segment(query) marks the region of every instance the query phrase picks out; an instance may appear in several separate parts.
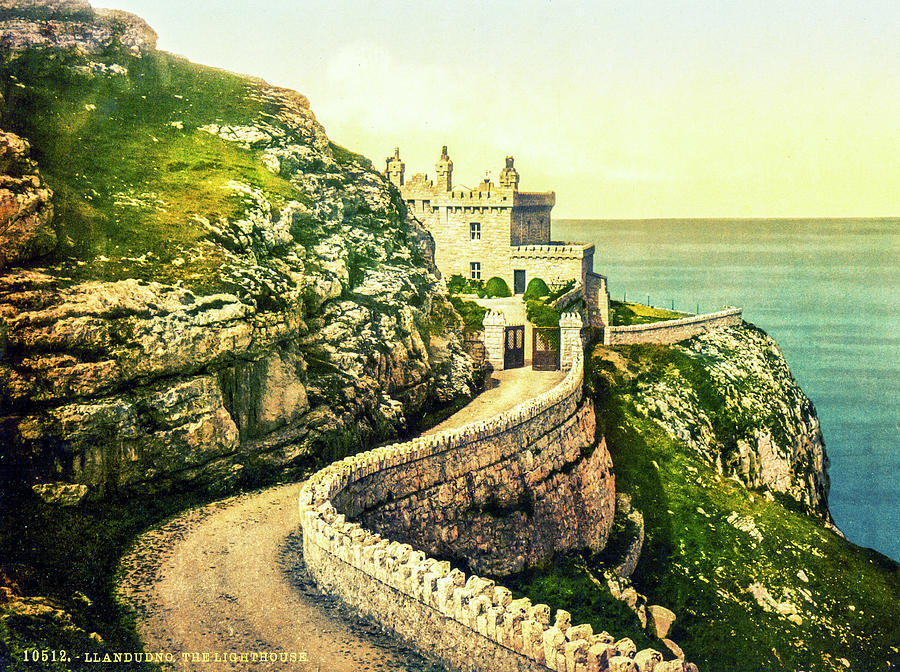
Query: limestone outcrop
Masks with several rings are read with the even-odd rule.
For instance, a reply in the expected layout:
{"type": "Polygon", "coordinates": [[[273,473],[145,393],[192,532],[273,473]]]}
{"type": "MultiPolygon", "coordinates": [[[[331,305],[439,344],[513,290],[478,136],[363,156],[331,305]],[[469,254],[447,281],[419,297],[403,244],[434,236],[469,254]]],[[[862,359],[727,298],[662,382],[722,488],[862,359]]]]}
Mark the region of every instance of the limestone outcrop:
{"type": "Polygon", "coordinates": [[[110,48],[122,48],[135,55],[155,49],[157,38],[155,31],[140,17],[125,11],[109,9],[93,9],[86,0],[38,0],[24,4],[19,0],[0,0],[0,49],[19,50],[36,47],[78,50],[83,53],[94,54],[110,48]]]}
{"type": "MultiPolygon", "coordinates": [[[[135,71],[157,58],[160,91],[150,90],[204,119],[188,123],[165,116],[149,134],[89,103],[78,104],[72,113],[128,140],[137,151],[162,152],[196,161],[151,165],[150,173],[184,171],[184,180],[148,186],[146,167],[106,184],[78,171],[38,171],[25,140],[14,133],[0,133],[0,425],[5,463],[4,478],[27,486],[71,483],[89,487],[88,497],[112,491],[159,490],[184,482],[221,489],[275,470],[331,459],[402,432],[419,413],[473,392],[472,366],[456,331],[461,325],[433,272],[428,235],[410,218],[383,177],[364,159],[332,144],[302,94],[236,75],[235,124],[184,102],[194,89],[174,87],[172,67],[192,86],[207,82],[214,93],[224,75],[153,52],[156,36],[141,20],[117,11],[92,10],[85,2],[44,0],[23,8],[21,3],[0,3],[0,41],[14,66],[18,57],[58,69],[57,79],[24,79],[34,70],[22,67],[0,106],[4,122],[27,128],[33,119],[14,107],[48,94],[41,87],[71,81],[74,95],[108,86],[120,93],[119,110],[135,81],[147,85],[135,71]],[[89,210],[89,227],[74,231],[71,221],[53,220],[53,193],[66,193],[69,214],[89,210]],[[205,197],[218,204],[199,211],[192,189],[199,172],[217,184],[205,197]],[[126,219],[134,227],[129,250],[111,240],[126,219]],[[170,227],[154,232],[150,222],[165,215],[170,227]],[[45,47],[64,57],[40,60],[45,47]],[[181,213],[171,204],[180,198],[191,210],[181,213]]],[[[32,156],[59,155],[57,136],[33,128],[32,156]]],[[[149,95],[129,99],[143,120],[156,113],[149,95]]]]}
{"type": "Polygon", "coordinates": [[[30,149],[27,141],[14,134],[0,131],[0,270],[29,261],[52,251],[56,245],[56,235],[51,225],[53,215],[52,192],[44,184],[37,171],[37,165],[30,157],[30,149]]]}
{"type": "Polygon", "coordinates": [[[784,494],[828,518],[828,460],[816,411],[793,377],[776,342],[761,330],[746,323],[740,326],[710,331],[684,344],[672,347],[699,365],[698,374],[708,377],[704,386],[686,380],[674,366],[650,383],[638,382],[635,392],[635,405],[638,411],[656,422],[672,436],[684,442],[726,475],[736,477],[751,488],[760,488],[784,494]]]}

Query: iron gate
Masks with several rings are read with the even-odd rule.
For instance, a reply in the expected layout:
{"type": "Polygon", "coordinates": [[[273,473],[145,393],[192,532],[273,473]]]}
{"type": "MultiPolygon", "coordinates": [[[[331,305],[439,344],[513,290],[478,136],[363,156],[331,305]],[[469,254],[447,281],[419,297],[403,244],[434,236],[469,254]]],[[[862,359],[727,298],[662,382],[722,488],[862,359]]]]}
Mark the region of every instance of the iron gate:
{"type": "Polygon", "coordinates": [[[523,324],[522,326],[508,326],[504,328],[504,369],[518,368],[524,366],[524,332],[525,328],[523,324]]]}
{"type": "Polygon", "coordinates": [[[558,370],[560,365],[560,330],[557,328],[543,328],[535,327],[533,330],[533,345],[532,368],[536,370],[549,371],[558,370]]]}

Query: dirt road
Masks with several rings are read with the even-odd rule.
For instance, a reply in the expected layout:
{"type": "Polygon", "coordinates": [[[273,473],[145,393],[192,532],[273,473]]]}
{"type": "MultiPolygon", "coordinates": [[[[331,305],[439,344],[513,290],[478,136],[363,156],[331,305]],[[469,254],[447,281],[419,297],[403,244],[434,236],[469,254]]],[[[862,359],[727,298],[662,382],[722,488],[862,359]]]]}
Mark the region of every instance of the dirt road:
{"type": "Polygon", "coordinates": [[[124,576],[118,587],[121,595],[138,613],[138,630],[147,652],[173,653],[175,670],[300,670],[312,672],[435,672],[439,670],[370,625],[360,621],[337,601],[320,594],[302,565],[302,539],[297,520],[298,483],[229,498],[186,513],[169,523],[144,534],[122,562],[124,576]],[[231,654],[256,654],[276,655],[276,662],[231,662],[231,654]]]}

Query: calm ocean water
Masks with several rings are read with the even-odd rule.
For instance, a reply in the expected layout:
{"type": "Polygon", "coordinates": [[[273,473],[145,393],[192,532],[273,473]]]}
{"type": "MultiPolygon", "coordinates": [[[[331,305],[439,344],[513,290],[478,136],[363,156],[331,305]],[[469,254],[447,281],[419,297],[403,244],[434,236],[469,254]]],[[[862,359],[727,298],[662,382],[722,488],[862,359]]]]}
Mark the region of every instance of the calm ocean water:
{"type": "Polygon", "coordinates": [[[553,239],[596,243],[594,270],[608,277],[611,297],[653,304],[683,310],[709,312],[727,304],[742,307],[744,319],[764,329],[778,341],[794,375],[817,408],[831,464],[830,508],[837,524],[852,541],[900,560],[900,291],[900,218],[882,219],[766,220],[643,220],[639,221],[555,220],[553,226],[553,239]]]}

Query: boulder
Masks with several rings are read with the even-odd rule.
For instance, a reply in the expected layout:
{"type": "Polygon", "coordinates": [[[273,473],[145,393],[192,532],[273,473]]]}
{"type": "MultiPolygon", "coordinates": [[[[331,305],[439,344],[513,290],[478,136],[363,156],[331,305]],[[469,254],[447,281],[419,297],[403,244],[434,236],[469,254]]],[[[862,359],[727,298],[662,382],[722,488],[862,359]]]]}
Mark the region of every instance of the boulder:
{"type": "Polygon", "coordinates": [[[675,657],[681,660],[685,660],[685,656],[683,651],[677,643],[670,639],[666,638],[662,638],[661,640],[664,645],[670,650],[675,657]]]}
{"type": "Polygon", "coordinates": [[[52,192],[44,186],[30,157],[30,149],[27,141],[14,134],[0,131],[0,270],[27,262],[47,254],[55,248],[57,240],[55,231],[51,225],[53,215],[52,192]]]}
{"type": "Polygon", "coordinates": [[[651,630],[657,638],[664,639],[668,634],[672,625],[676,619],[676,615],[670,610],[664,607],[657,605],[650,605],[647,607],[649,626],[651,630]]]}
{"type": "Polygon", "coordinates": [[[640,672],[638,666],[632,658],[623,656],[614,656],[608,660],[608,672],[640,672]]]}
{"type": "Polygon", "coordinates": [[[661,653],[653,649],[644,649],[635,653],[634,661],[640,671],[641,672],[654,672],[655,669],[658,663],[662,662],[663,658],[661,653]]]}
{"type": "Polygon", "coordinates": [[[658,663],[653,672],[688,672],[688,668],[682,660],[674,660],[670,661],[666,661],[658,663]]]}
{"type": "Polygon", "coordinates": [[[629,658],[633,658],[637,651],[636,646],[630,638],[623,638],[617,641],[616,641],[614,645],[620,656],[624,656],[629,658]]]}

